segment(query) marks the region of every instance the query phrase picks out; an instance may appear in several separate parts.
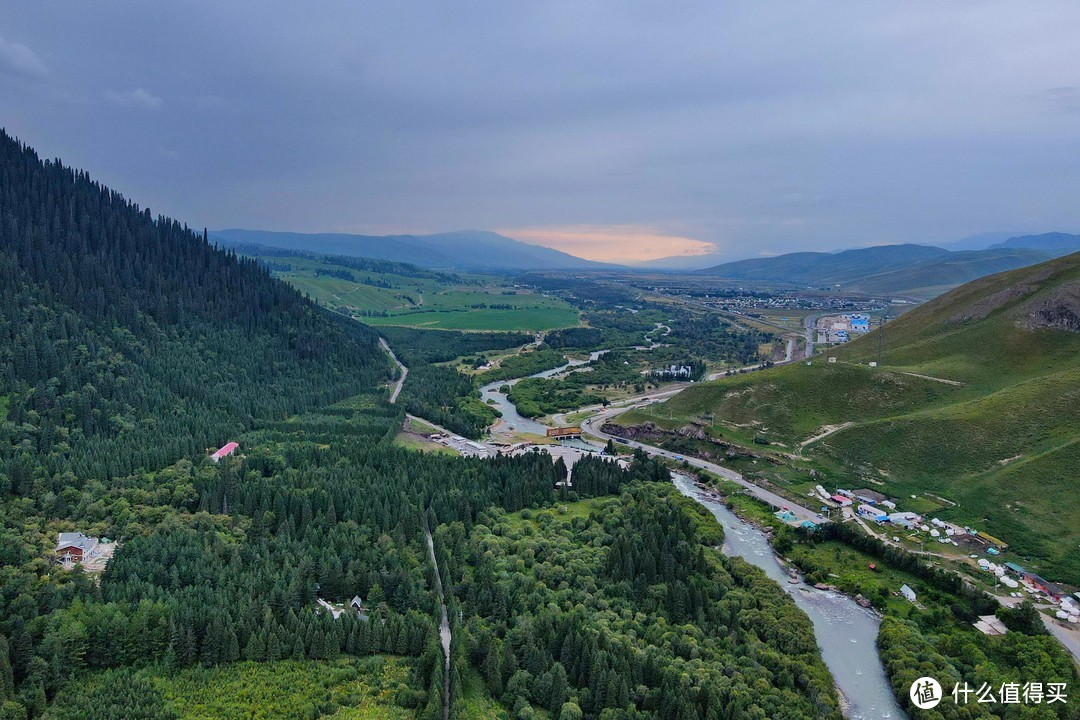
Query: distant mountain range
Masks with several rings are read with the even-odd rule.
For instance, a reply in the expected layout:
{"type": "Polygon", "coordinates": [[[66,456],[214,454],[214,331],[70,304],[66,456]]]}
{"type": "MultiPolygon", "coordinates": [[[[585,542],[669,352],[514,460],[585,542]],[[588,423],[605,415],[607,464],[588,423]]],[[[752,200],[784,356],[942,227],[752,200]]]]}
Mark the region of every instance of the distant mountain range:
{"type": "Polygon", "coordinates": [[[986,249],[1023,233],[1012,231],[994,231],[974,234],[954,241],[925,243],[953,251],[976,250],[986,249]]]}
{"type": "Polygon", "coordinates": [[[1066,254],[1080,250],[1080,235],[1054,232],[1040,234],[1017,236],[991,246],[991,248],[1024,248],[1052,252],[1056,254],[1066,254]]]}
{"type": "Polygon", "coordinates": [[[699,273],[740,280],[782,282],[823,286],[850,283],[868,275],[948,257],[952,253],[940,248],[910,244],[880,246],[841,251],[836,253],[818,252],[799,252],[764,258],[749,259],[726,263],[699,271],[699,273]]]}
{"type": "Polygon", "coordinates": [[[681,255],[664,257],[645,261],[630,263],[635,269],[646,271],[685,272],[692,272],[723,263],[730,258],[730,254],[722,253],[709,253],[698,255],[681,255]]]}
{"type": "Polygon", "coordinates": [[[933,246],[911,244],[878,246],[831,253],[803,252],[725,263],[697,272],[733,280],[786,283],[801,286],[828,287],[871,294],[888,294],[930,297],[985,275],[1023,267],[1080,250],[1080,235],[1048,234],[1014,237],[982,250],[953,251],[933,246]]]}
{"type": "Polygon", "coordinates": [[[630,267],[586,260],[555,249],[526,243],[489,231],[463,231],[422,235],[377,236],[337,233],[314,234],[237,229],[211,231],[210,240],[229,247],[259,246],[332,255],[411,263],[428,268],[486,271],[641,271],[692,272],[737,281],[779,283],[858,292],[928,298],[985,275],[1023,267],[1080,250],[1080,235],[1053,233],[1007,237],[1008,233],[983,233],[942,247],[922,244],[886,245],[832,252],[801,252],[722,263],[700,269],[703,263],[716,262],[720,255],[668,257],[630,267]]]}
{"type": "Polygon", "coordinates": [[[226,229],[209,232],[210,240],[226,246],[257,245],[333,255],[370,258],[415,264],[423,267],[497,271],[508,270],[594,270],[617,269],[621,266],[586,260],[554,249],[525,243],[493,232],[481,231],[463,231],[422,235],[371,236],[354,234],[322,233],[313,234],[239,229],[226,229]]]}
{"type": "MultiPolygon", "coordinates": [[[[1022,248],[1051,251],[1055,256],[1063,252],[1080,251],[1080,235],[1071,235],[1063,233],[1048,233],[1036,235],[1028,235],[1005,231],[995,231],[975,234],[955,241],[941,242],[924,242],[916,244],[940,248],[951,251],[975,251],[989,249],[1014,248],[1022,248]]],[[[701,255],[690,255],[670,256],[632,264],[635,268],[643,270],[682,271],[706,270],[715,266],[732,263],[729,254],[709,253],[701,255]]],[[[829,255],[836,253],[832,251],[822,251],[829,255]]]]}

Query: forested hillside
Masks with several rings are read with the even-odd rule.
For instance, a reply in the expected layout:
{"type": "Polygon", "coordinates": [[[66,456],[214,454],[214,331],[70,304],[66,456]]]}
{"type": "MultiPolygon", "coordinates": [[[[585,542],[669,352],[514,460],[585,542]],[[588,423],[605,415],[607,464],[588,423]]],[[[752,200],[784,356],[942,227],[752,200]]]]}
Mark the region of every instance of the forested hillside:
{"type": "MultiPolygon", "coordinates": [[[[708,720],[717,717],[835,717],[837,704],[807,621],[778,587],[716,553],[719,530],[674,495],[665,469],[639,456],[629,471],[599,459],[579,462],[573,491],[555,488],[568,469],[540,452],[486,460],[428,456],[392,446],[404,412],[386,401],[387,360],[364,325],[328,314],[251,262],[214,248],[174,220],[158,217],[58,162],[42,163],[32,151],[3,136],[1,179],[0,394],[4,419],[0,471],[0,719],[74,718],[321,717],[471,718],[491,716],[708,720]],[[605,496],[604,514],[552,528],[574,590],[532,576],[538,549],[506,532],[498,518],[567,511],[605,496]],[[59,531],[113,539],[115,554],[101,573],[59,565],[52,551],[59,531]],[[437,597],[424,527],[434,527],[456,632],[450,678],[439,644],[437,597]],[[495,669],[469,636],[473,630],[507,653],[495,669]],[[237,439],[241,451],[214,464],[206,448],[237,439]],[[707,691],[687,679],[703,672],[717,682],[707,691]],[[451,705],[444,707],[442,690],[449,678],[451,705]],[[364,614],[345,608],[358,595],[364,614]],[[633,646],[645,633],[644,657],[633,646]],[[336,603],[337,618],[318,601],[336,603]]],[[[527,338],[517,335],[404,335],[398,336],[405,360],[420,366],[485,349],[510,348],[527,338]]]]}
{"type": "Polygon", "coordinates": [[[42,162],[32,150],[0,134],[0,410],[6,409],[0,429],[0,455],[7,481],[0,489],[20,495],[66,486],[92,478],[103,479],[159,467],[183,455],[202,454],[208,445],[220,445],[258,418],[276,418],[331,402],[374,386],[389,371],[374,334],[359,324],[334,319],[252,262],[214,248],[178,222],[151,213],[61,162],[42,162]]]}
{"type": "Polygon", "coordinates": [[[706,511],[679,494],[667,479],[667,471],[639,456],[630,476],[601,461],[582,461],[581,478],[600,495],[622,490],[622,497],[560,505],[549,512],[485,513],[469,535],[450,525],[442,533],[457,597],[470,620],[462,630],[461,658],[478,668],[488,688],[522,717],[540,717],[524,711],[532,704],[548,710],[553,718],[609,718],[682,720],[692,718],[841,718],[831,679],[819,656],[808,618],[795,609],[783,590],[756,569],[718,553],[723,533],[706,511]],[[514,567],[525,558],[525,574],[514,567]]]}

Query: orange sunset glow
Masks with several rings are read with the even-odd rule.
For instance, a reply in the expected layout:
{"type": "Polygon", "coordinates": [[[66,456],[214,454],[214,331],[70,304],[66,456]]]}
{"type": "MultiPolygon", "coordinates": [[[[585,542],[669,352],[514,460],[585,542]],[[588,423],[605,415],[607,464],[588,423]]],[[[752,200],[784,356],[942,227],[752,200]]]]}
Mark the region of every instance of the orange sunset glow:
{"type": "Polygon", "coordinates": [[[512,228],[502,229],[498,232],[522,241],[568,252],[585,259],[618,263],[644,261],[665,257],[701,255],[716,251],[715,244],[675,234],[668,234],[656,228],[626,225],[608,226],[586,225],[571,226],[512,228]]]}

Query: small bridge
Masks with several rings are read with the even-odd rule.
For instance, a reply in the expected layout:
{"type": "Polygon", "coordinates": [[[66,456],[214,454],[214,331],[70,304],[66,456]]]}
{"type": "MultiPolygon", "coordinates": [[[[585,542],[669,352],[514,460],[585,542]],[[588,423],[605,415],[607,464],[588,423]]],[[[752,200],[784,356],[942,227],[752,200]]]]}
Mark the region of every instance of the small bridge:
{"type": "Polygon", "coordinates": [[[568,427],[559,427],[547,429],[546,434],[548,438],[559,439],[564,439],[581,438],[581,428],[577,426],[570,426],[568,427]]]}

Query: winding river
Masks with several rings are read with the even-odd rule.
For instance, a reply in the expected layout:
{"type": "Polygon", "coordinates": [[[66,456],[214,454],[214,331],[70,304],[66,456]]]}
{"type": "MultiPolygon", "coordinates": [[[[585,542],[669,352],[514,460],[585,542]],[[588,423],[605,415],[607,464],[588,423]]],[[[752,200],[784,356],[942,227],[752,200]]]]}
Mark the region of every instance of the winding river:
{"type": "MultiPolygon", "coordinates": [[[[520,415],[515,406],[500,388],[514,385],[524,378],[496,381],[480,387],[480,391],[482,400],[498,410],[501,414],[501,420],[498,424],[505,424],[507,428],[514,431],[540,435],[545,435],[548,430],[548,426],[520,415]]],[[[606,350],[591,352],[588,360],[580,360],[570,359],[564,364],[557,367],[528,376],[532,378],[550,378],[577,366],[585,365],[597,359],[604,354],[606,350]]]]}
{"type": "MultiPolygon", "coordinates": [[[[859,606],[850,598],[840,593],[818,590],[801,582],[793,585],[763,532],[743,521],[721,503],[701,493],[687,476],[675,474],[674,483],[681,492],[709,509],[725,531],[724,554],[739,557],[760,568],[790,594],[795,602],[811,619],[822,656],[842,695],[845,706],[845,715],[853,720],[906,719],[893,694],[877,652],[876,639],[880,620],[876,614],[859,606]]],[[[493,382],[480,388],[483,400],[492,404],[502,413],[501,422],[516,431],[543,435],[549,427],[520,415],[511,401],[499,388],[518,383],[519,379],[493,382]]],[[[588,361],[571,359],[566,364],[529,377],[551,377],[588,361]]],[[[601,351],[591,354],[590,361],[600,356],[601,351]]]]}
{"type": "Polygon", "coordinates": [[[742,520],[720,502],[703,495],[687,476],[674,474],[674,483],[681,492],[706,507],[723,527],[725,532],[724,554],[739,557],[760,568],[790,594],[795,602],[811,619],[823,659],[833,676],[846,704],[845,714],[854,720],[867,720],[883,718],[906,718],[892,692],[876,649],[879,620],[876,614],[859,606],[850,598],[840,593],[818,590],[801,582],[795,584],[789,583],[789,575],[777,558],[764,534],[756,528],[742,520]]]}

